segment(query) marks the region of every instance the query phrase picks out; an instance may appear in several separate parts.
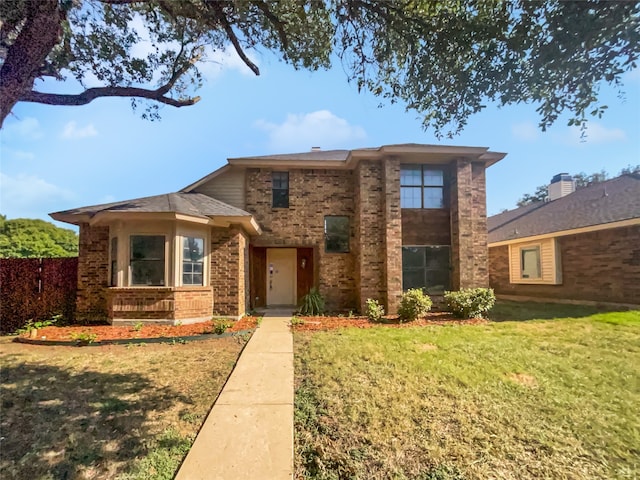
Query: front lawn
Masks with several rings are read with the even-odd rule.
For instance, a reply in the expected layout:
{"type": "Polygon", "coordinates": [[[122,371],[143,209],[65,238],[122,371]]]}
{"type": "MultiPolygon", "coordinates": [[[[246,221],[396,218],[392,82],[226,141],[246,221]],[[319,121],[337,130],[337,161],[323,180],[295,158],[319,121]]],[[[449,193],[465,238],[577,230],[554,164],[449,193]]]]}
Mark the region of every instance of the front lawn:
{"type": "Polygon", "coordinates": [[[381,327],[373,329],[348,328],[335,331],[295,334],[296,370],[296,478],[464,480],[493,478],[504,479],[552,479],[637,478],[640,472],[640,311],[599,313],[580,307],[557,307],[564,317],[554,319],[553,306],[534,304],[502,304],[494,314],[502,322],[476,325],[431,326],[399,329],[381,327]],[[505,321],[509,311],[513,318],[526,321],[505,321]]]}
{"type": "Polygon", "coordinates": [[[11,337],[0,338],[1,419],[0,460],[0,479],[171,479],[190,446],[199,428],[231,371],[246,340],[247,336],[183,343],[169,340],[164,344],[88,347],[54,347],[11,343],[11,337]]]}

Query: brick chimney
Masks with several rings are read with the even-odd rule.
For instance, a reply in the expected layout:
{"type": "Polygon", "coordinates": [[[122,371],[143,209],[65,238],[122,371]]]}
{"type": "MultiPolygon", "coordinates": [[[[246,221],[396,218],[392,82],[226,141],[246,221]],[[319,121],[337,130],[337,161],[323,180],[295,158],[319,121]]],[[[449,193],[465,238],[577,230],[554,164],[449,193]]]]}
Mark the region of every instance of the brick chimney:
{"type": "Polygon", "coordinates": [[[548,187],[548,196],[550,201],[553,201],[557,199],[570,194],[575,191],[575,183],[572,176],[567,173],[559,173],[552,178],[550,183],[548,187]]]}

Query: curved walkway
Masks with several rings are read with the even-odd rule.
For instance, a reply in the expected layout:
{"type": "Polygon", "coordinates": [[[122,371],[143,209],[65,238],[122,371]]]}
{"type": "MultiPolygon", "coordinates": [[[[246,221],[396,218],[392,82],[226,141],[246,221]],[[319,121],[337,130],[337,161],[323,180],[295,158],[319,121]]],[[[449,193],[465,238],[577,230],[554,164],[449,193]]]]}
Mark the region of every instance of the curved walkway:
{"type": "Polygon", "coordinates": [[[175,480],[270,480],[293,479],[293,400],[294,396],[293,339],[289,326],[291,311],[270,311],[264,316],[260,325],[244,349],[235,368],[205,421],[190,451],[176,475],[175,480]]]}

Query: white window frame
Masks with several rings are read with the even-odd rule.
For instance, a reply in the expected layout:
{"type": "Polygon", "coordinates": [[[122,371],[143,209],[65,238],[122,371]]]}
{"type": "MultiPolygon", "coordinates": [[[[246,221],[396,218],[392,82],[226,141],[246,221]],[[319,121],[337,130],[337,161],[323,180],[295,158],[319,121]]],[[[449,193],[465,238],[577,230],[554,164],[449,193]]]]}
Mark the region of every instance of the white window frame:
{"type": "Polygon", "coordinates": [[[538,241],[509,244],[508,256],[509,280],[511,284],[536,284],[557,285],[562,284],[562,273],[560,251],[556,238],[550,238],[538,241]],[[539,264],[540,276],[536,278],[523,277],[523,252],[536,249],[539,251],[539,264]]]}
{"type": "Polygon", "coordinates": [[[128,286],[134,288],[142,288],[149,287],[160,288],[169,286],[168,277],[169,279],[168,271],[171,252],[171,244],[168,240],[168,236],[166,232],[158,233],[147,232],[141,233],[136,233],[132,232],[127,235],[128,244],[127,253],[128,286]],[[134,284],[132,283],[131,248],[131,243],[134,236],[138,237],[145,236],[162,237],[164,240],[164,268],[163,283],[160,285],[152,285],[134,284]]]}

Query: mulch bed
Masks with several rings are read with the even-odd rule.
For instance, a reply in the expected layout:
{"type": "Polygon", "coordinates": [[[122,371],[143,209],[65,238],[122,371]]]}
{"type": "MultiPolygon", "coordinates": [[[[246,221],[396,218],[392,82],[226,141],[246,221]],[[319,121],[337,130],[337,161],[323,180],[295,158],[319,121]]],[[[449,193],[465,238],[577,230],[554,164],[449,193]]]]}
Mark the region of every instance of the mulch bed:
{"type": "Polygon", "coordinates": [[[489,322],[485,319],[480,318],[468,319],[459,319],[447,312],[430,312],[424,317],[411,322],[400,323],[398,316],[385,316],[383,320],[378,323],[372,322],[366,317],[325,316],[311,317],[297,316],[297,318],[302,319],[303,323],[292,325],[292,328],[296,331],[319,331],[330,330],[349,327],[354,328],[377,328],[381,327],[404,328],[420,326],[449,325],[483,325],[489,322]]]}
{"type": "MultiPolygon", "coordinates": [[[[128,340],[158,338],[188,337],[212,333],[213,323],[209,321],[205,322],[185,325],[143,325],[137,328],[132,326],[90,325],[60,326],[51,326],[39,329],[36,340],[57,341],[74,341],[74,335],[85,333],[96,335],[95,342],[101,342],[113,340],[128,340]]],[[[231,333],[255,329],[257,325],[257,317],[244,317],[237,321],[229,321],[233,324],[225,333],[231,333]]],[[[21,338],[29,339],[29,334],[23,334],[21,338]]]]}

